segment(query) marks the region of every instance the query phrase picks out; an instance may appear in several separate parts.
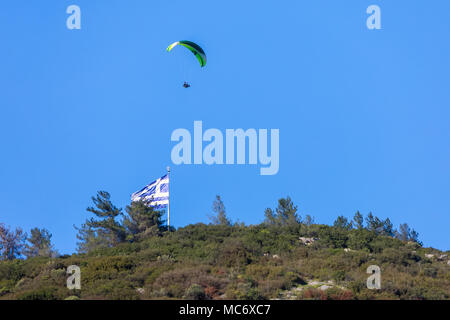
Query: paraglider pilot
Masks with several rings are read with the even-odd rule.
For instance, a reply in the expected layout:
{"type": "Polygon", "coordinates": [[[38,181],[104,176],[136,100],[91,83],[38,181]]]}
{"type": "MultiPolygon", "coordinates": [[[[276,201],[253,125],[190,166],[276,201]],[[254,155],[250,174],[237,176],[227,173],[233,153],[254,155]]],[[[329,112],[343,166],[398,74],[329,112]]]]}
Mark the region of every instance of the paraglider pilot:
{"type": "MultiPolygon", "coordinates": [[[[167,50],[169,53],[175,47],[179,45],[180,45],[186,48],[194,54],[200,64],[201,67],[203,68],[206,64],[207,59],[204,51],[200,46],[193,42],[185,40],[181,40],[183,41],[179,41],[175,42],[168,47],[167,50]]],[[[187,82],[185,81],[183,85],[184,88],[189,88],[192,86],[187,82]]]]}

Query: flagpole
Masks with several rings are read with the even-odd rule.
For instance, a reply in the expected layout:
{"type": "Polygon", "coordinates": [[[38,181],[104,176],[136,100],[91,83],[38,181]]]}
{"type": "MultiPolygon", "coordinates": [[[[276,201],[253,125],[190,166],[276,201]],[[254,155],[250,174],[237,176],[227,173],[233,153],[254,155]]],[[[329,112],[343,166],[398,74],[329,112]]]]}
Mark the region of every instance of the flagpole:
{"type": "Polygon", "coordinates": [[[168,230],[170,233],[170,182],[170,167],[168,166],[167,168],[169,184],[168,182],[168,195],[169,193],[168,200],[168,204],[167,208],[168,216],[168,220],[167,224],[168,226],[168,230]]]}

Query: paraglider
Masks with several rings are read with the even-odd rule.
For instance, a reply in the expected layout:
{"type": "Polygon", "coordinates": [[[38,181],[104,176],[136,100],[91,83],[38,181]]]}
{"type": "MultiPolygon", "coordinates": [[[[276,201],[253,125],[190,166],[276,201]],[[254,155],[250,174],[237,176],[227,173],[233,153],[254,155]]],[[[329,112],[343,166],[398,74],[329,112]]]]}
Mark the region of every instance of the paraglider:
{"type": "MultiPolygon", "coordinates": [[[[172,49],[179,45],[184,47],[190,50],[194,55],[196,57],[202,68],[205,67],[207,60],[206,55],[204,51],[200,46],[193,42],[185,40],[181,41],[178,41],[172,44],[167,48],[167,52],[171,52],[172,49]]],[[[185,88],[189,88],[190,84],[186,82],[184,82],[183,87],[185,88]]]]}

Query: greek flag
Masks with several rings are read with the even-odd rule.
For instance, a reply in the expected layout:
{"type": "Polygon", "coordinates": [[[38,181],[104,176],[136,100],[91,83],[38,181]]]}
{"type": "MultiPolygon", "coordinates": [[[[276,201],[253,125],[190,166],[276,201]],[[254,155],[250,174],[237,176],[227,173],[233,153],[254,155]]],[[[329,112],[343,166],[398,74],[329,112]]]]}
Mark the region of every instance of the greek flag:
{"type": "Polygon", "coordinates": [[[132,194],[131,199],[133,202],[142,200],[148,202],[148,205],[154,207],[158,209],[167,207],[169,203],[169,178],[168,174],[149,184],[141,190],[136,192],[132,194]]]}

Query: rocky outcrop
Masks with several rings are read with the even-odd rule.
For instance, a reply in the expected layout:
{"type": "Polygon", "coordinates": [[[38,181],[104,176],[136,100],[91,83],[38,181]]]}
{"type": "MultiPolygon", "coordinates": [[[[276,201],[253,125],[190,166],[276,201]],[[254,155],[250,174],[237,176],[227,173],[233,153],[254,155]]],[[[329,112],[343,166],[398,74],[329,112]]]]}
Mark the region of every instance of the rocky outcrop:
{"type": "Polygon", "coordinates": [[[326,291],[333,288],[337,288],[343,290],[348,290],[345,287],[338,285],[333,281],[332,280],[326,281],[308,280],[307,284],[299,286],[294,287],[289,290],[284,291],[280,293],[280,298],[275,300],[292,300],[297,299],[297,298],[304,290],[313,289],[317,289],[322,291],[326,291]]]}
{"type": "Polygon", "coordinates": [[[448,255],[447,254],[443,254],[439,256],[438,259],[439,261],[443,261],[448,259],[448,255]]]}
{"type": "Polygon", "coordinates": [[[143,288],[136,288],[137,293],[141,295],[145,293],[145,289],[143,288]]]}
{"type": "Polygon", "coordinates": [[[311,238],[303,237],[299,237],[300,242],[305,245],[311,245],[316,241],[320,239],[316,238],[311,238]]]}

